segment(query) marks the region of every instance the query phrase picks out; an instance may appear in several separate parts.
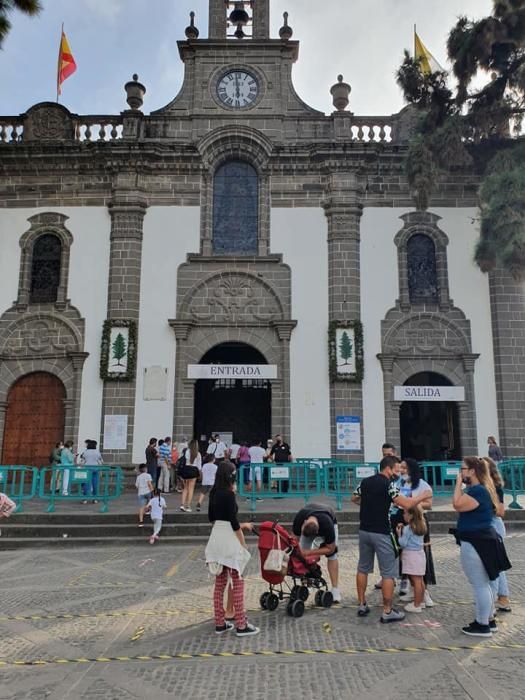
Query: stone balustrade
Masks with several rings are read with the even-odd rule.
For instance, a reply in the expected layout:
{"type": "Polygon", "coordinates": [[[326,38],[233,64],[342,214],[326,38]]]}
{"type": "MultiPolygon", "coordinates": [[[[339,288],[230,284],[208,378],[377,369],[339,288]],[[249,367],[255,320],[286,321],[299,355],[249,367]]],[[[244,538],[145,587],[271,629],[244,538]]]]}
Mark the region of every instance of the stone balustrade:
{"type": "Polygon", "coordinates": [[[23,136],[23,124],[24,120],[20,117],[0,117],[0,144],[5,144],[7,143],[12,144],[20,142],[23,136]]]}
{"type": "Polygon", "coordinates": [[[75,140],[92,142],[101,141],[115,141],[122,138],[123,123],[121,115],[92,115],[88,116],[73,116],[75,140]]]}
{"type": "Polygon", "coordinates": [[[388,143],[395,140],[395,131],[394,126],[395,122],[395,118],[390,117],[364,116],[352,116],[350,129],[352,141],[369,142],[383,142],[388,143]]]}

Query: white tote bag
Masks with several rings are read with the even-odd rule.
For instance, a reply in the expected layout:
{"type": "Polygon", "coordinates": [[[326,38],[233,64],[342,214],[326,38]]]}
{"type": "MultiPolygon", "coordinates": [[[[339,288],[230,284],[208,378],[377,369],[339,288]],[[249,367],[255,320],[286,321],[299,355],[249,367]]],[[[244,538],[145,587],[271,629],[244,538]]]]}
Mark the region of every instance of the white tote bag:
{"type": "Polygon", "coordinates": [[[276,537],[274,540],[274,546],[276,540],[277,547],[270,550],[263,566],[264,570],[279,573],[282,575],[286,575],[288,570],[288,566],[291,549],[281,549],[280,546],[281,541],[279,533],[276,531],[276,537]]]}

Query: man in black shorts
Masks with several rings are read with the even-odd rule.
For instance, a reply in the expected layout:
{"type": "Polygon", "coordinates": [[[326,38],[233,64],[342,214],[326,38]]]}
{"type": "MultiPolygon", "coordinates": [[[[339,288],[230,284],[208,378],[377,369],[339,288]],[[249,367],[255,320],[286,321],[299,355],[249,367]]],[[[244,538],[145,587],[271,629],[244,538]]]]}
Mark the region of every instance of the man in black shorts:
{"type": "Polygon", "coordinates": [[[377,557],[382,580],[383,608],[381,622],[386,623],[398,621],[404,619],[406,613],[395,610],[392,606],[395,579],[399,572],[397,553],[390,525],[389,512],[391,502],[407,510],[432,496],[428,490],[413,499],[400,495],[399,488],[394,482],[399,478],[399,458],[395,456],[385,456],[380,463],[380,473],[364,479],[357,488],[351,500],[360,505],[359,554],[358,570],[356,580],[359,606],[357,615],[366,616],[370,611],[366,601],[366,589],[369,575],[374,569],[374,558],[377,557]]]}
{"type": "Polygon", "coordinates": [[[299,545],[303,556],[320,556],[324,555],[327,559],[328,572],[332,586],[333,603],[341,603],[341,594],[338,588],[339,569],[338,560],[338,527],[335,513],[331,507],[325,504],[311,502],[300,510],[294,518],[292,529],[295,536],[300,538],[299,545]]]}

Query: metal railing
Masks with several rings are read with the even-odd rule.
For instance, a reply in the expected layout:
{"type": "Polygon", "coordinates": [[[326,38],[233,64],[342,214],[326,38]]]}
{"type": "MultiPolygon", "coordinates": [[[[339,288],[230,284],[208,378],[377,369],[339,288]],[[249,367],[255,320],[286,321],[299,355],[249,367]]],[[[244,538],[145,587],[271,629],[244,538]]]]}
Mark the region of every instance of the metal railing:
{"type": "Polygon", "coordinates": [[[113,465],[85,466],[73,465],[69,466],[58,466],[44,467],[40,469],[40,476],[39,497],[48,501],[47,512],[55,512],[56,502],[68,502],[93,500],[101,503],[100,513],[108,512],[108,503],[122,495],[124,484],[124,477],[121,467],[113,465]]]}
{"type": "Polygon", "coordinates": [[[16,512],[21,512],[23,508],[23,502],[35,497],[37,493],[39,476],[37,468],[23,465],[0,465],[0,490],[12,499],[17,505],[16,512]]]}
{"type": "Polygon", "coordinates": [[[512,496],[512,500],[508,507],[511,509],[516,509],[521,510],[524,508],[519,503],[517,499],[518,495],[525,495],[525,459],[521,458],[503,460],[499,465],[499,468],[505,483],[505,491],[510,492],[512,496]]]}
{"type": "Polygon", "coordinates": [[[251,511],[255,511],[257,500],[288,498],[303,498],[306,504],[312,497],[319,496],[322,491],[321,467],[306,461],[281,464],[267,463],[243,465],[239,467],[238,492],[240,496],[249,499],[251,511]]]}

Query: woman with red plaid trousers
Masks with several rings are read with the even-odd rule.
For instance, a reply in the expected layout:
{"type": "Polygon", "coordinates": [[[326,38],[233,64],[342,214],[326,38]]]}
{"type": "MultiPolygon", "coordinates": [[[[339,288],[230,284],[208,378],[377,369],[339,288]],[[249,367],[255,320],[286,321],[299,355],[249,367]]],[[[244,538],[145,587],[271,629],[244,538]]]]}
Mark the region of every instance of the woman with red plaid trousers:
{"type": "Polygon", "coordinates": [[[219,635],[234,629],[234,625],[225,619],[224,600],[224,591],[230,580],[233,590],[233,605],[235,613],[235,627],[237,637],[251,636],[259,633],[259,629],[248,622],[244,602],[244,582],[242,574],[250,558],[250,554],[246,548],[243,531],[252,529],[251,523],[239,523],[237,515],[238,511],[235,495],[236,469],[234,464],[227,460],[223,460],[218,465],[214,485],[210,493],[208,515],[213,527],[205,552],[207,564],[211,573],[215,575],[214,602],[215,632],[219,635]]]}

